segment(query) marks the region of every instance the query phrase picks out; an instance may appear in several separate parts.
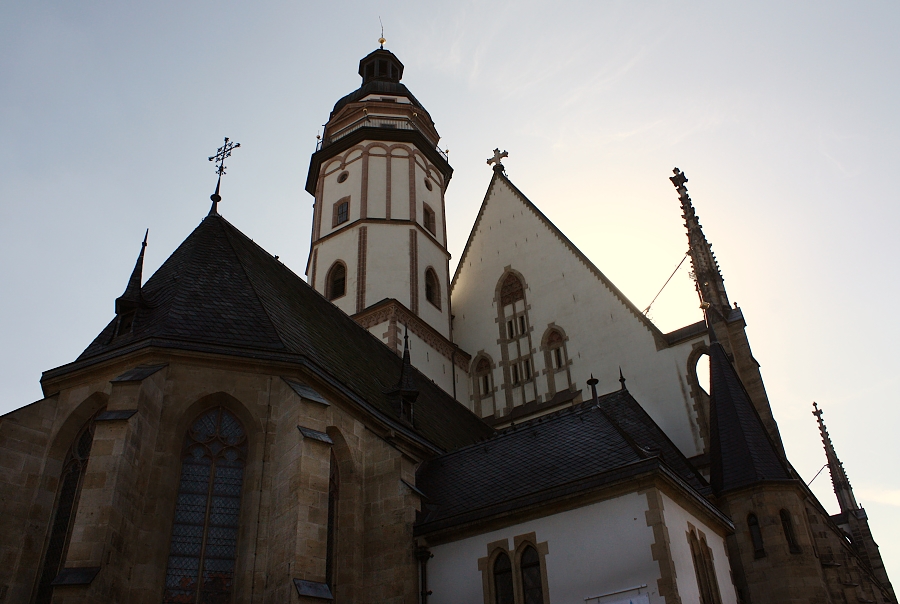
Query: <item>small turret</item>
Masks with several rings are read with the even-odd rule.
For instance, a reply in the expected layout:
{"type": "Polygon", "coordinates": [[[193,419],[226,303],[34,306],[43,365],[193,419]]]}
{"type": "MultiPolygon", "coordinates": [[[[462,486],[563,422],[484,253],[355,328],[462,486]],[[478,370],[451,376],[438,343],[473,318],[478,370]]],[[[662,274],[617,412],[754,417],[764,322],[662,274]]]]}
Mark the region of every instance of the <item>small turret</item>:
{"type": "Polygon", "coordinates": [[[400,419],[410,424],[414,424],[414,404],[420,392],[414,387],[413,376],[409,346],[408,330],[405,330],[404,337],[404,345],[403,358],[400,376],[397,385],[387,393],[394,401],[395,408],[400,419]]]}
{"type": "Polygon", "coordinates": [[[812,414],[816,416],[822,440],[826,453],[826,457],[835,493],[842,513],[859,508],[844,468],[835,451],[829,434],[822,418],[823,412],[814,401],[812,414]]]}
{"type": "Polygon", "coordinates": [[[149,231],[147,228],[136,263],[123,294],[115,300],[115,311],[117,316],[116,335],[122,335],[131,331],[135,312],[145,305],[141,292],[143,262],[149,231]]]}

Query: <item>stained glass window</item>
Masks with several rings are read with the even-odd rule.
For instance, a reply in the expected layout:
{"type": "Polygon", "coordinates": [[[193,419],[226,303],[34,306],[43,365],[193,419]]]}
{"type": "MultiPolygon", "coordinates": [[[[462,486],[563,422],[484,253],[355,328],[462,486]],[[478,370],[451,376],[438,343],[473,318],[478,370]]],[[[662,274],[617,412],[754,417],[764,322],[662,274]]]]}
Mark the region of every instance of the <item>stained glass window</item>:
{"type": "Polygon", "coordinates": [[[495,604],[514,604],[514,598],[512,568],[509,556],[502,552],[495,560],[493,570],[495,593],[495,604]]]}
{"type": "Polygon", "coordinates": [[[521,555],[521,574],[524,600],[524,604],[543,604],[543,599],[542,576],[540,566],[540,559],[537,551],[534,547],[528,546],[521,555]]]}
{"type": "Polygon", "coordinates": [[[206,412],[194,421],[185,437],[182,455],[182,467],[166,576],[164,602],[181,604],[194,603],[214,604],[231,602],[233,587],[239,514],[244,467],[248,448],[246,434],[239,420],[224,408],[216,408],[206,412]]]}
{"type": "Polygon", "coordinates": [[[68,452],[63,466],[57,503],[50,529],[50,535],[43,567],[37,589],[35,604],[47,604],[51,602],[53,588],[51,584],[61,570],[67,549],[84,476],[92,445],[96,414],[79,432],[68,452]]]}

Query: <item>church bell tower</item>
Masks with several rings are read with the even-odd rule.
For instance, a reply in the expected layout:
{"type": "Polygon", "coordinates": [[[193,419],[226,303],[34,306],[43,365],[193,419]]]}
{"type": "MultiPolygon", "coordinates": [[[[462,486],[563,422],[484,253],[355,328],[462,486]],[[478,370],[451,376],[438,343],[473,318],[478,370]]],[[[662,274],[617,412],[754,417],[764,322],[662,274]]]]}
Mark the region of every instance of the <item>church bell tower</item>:
{"type": "MultiPolygon", "coordinates": [[[[336,102],[311,161],[305,189],[315,197],[312,233],[307,276],[312,287],[350,315],[360,318],[362,313],[389,302],[402,307],[408,319],[421,321],[450,342],[449,273],[444,194],[452,173],[446,154],[437,146],[440,138],[429,113],[401,82],[404,66],[394,54],[382,46],[359,61],[360,88],[336,102]]],[[[374,323],[366,327],[390,344],[400,341],[396,333],[379,333],[374,323]]]]}

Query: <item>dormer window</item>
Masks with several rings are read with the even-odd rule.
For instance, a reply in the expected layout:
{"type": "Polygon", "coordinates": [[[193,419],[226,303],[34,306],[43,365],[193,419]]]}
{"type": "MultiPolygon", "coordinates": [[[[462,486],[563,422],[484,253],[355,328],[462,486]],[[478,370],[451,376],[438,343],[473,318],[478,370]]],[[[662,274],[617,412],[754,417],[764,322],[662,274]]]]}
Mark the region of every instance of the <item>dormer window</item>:
{"type": "Polygon", "coordinates": [[[119,315],[117,323],[115,336],[117,337],[131,333],[136,312],[137,311],[129,311],[119,315]]]}

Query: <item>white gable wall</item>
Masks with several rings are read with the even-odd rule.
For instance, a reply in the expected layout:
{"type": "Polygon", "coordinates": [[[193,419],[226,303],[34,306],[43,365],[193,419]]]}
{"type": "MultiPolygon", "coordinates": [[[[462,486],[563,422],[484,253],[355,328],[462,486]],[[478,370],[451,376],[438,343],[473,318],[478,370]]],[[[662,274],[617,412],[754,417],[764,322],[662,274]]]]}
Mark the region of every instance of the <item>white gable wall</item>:
{"type": "MultiPolygon", "coordinates": [[[[550,323],[560,326],[568,338],[566,344],[573,382],[585,400],[591,396],[585,384],[592,373],[599,380],[598,393],[605,393],[619,388],[618,371],[621,365],[630,391],[685,455],[694,456],[703,450],[686,376],[691,342],[658,351],[652,332],[502,179],[497,179],[487,201],[460,268],[452,294],[454,321],[454,341],[476,359],[479,352],[488,353],[497,367],[493,374],[498,406],[504,406],[503,373],[499,365],[502,357],[496,295],[499,282],[508,268],[521,273],[525,282],[538,396],[547,401],[546,362],[539,345],[550,323]]],[[[522,403],[520,396],[513,401],[516,406],[522,403]]],[[[532,393],[525,402],[535,400],[532,393]]]]}

